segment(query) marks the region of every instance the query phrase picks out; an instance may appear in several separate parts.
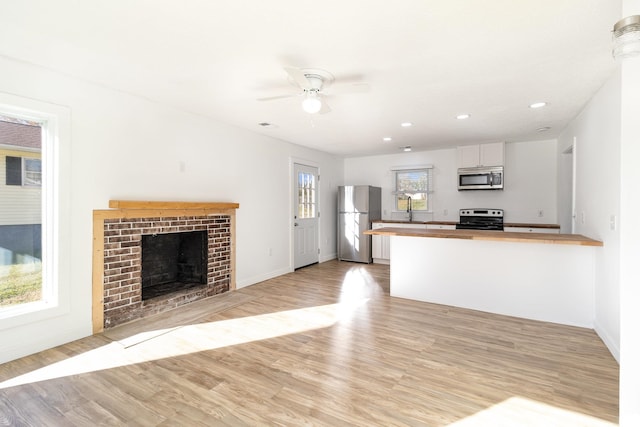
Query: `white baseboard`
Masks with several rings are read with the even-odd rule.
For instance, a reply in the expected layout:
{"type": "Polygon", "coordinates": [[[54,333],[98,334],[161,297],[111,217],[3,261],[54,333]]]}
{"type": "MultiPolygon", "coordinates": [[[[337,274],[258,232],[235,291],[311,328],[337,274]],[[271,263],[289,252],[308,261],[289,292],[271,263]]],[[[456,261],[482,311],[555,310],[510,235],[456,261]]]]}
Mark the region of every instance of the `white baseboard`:
{"type": "Polygon", "coordinates": [[[603,342],[617,362],[620,364],[620,349],[618,344],[612,339],[610,334],[595,321],[594,324],[594,329],[597,334],[603,342]]]}
{"type": "Polygon", "coordinates": [[[236,281],[236,288],[238,289],[258,283],[276,277],[289,273],[293,271],[293,269],[287,268],[282,268],[284,269],[275,270],[268,273],[263,274],[244,279],[236,281]]]}
{"type": "Polygon", "coordinates": [[[63,333],[58,332],[54,334],[44,334],[32,335],[26,338],[14,340],[11,345],[4,346],[0,353],[0,364],[4,363],[62,345],[91,335],[90,328],[85,328],[79,327],[72,330],[68,330],[63,333]]]}
{"type": "Polygon", "coordinates": [[[324,255],[320,257],[319,262],[321,263],[332,260],[337,258],[337,253],[334,253],[330,254],[324,255]]]}
{"type": "MultiPolygon", "coordinates": [[[[236,288],[238,289],[258,283],[282,275],[292,272],[295,269],[291,268],[283,268],[267,273],[263,274],[240,280],[237,280],[236,284],[236,288]]],[[[321,263],[332,260],[337,258],[337,253],[333,253],[331,254],[325,255],[319,258],[319,262],[321,263]]]]}

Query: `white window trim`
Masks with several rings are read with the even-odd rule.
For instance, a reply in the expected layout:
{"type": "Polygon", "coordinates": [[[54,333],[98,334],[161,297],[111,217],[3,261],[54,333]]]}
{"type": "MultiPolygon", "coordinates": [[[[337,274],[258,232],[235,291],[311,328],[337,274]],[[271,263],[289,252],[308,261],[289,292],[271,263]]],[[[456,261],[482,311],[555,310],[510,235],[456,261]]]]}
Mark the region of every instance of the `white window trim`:
{"type": "MultiPolygon", "coordinates": [[[[430,195],[433,191],[433,164],[425,164],[423,165],[415,165],[393,166],[391,170],[393,178],[393,206],[392,213],[402,213],[407,211],[397,209],[397,196],[399,193],[397,190],[397,172],[418,171],[422,171],[427,170],[428,176],[428,188],[425,194],[430,195]]],[[[430,198],[427,197],[427,210],[414,210],[415,213],[420,213],[425,214],[432,213],[430,198]]]]}
{"type": "Polygon", "coordinates": [[[395,166],[391,167],[391,171],[395,172],[396,171],[417,170],[428,169],[433,169],[433,165],[431,164],[426,164],[422,165],[415,165],[395,166]]]}
{"type": "Polygon", "coordinates": [[[41,123],[43,142],[41,151],[42,177],[42,204],[43,208],[42,223],[42,271],[43,279],[42,300],[5,308],[0,310],[0,330],[13,328],[63,315],[69,312],[70,308],[70,219],[68,190],[62,193],[61,187],[68,189],[70,181],[68,169],[70,165],[70,110],[65,107],[0,92],[0,114],[41,123]]]}
{"type": "MultiPolygon", "coordinates": [[[[21,147],[5,144],[0,144],[0,149],[4,149],[14,151],[21,152],[40,153],[41,150],[27,147],[21,147]]],[[[1,105],[0,108],[2,108],[1,105]]]]}

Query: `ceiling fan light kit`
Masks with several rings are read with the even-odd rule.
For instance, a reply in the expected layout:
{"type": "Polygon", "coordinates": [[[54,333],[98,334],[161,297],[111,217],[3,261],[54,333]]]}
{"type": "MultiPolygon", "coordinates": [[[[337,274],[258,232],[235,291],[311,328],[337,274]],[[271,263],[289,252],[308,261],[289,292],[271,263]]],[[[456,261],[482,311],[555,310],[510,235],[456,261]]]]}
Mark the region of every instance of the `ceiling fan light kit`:
{"type": "Polygon", "coordinates": [[[632,15],[620,20],[614,25],[613,32],[613,43],[612,54],[615,59],[621,59],[640,56],[640,15],[632,15]]]}
{"type": "MultiPolygon", "coordinates": [[[[331,112],[331,109],[327,102],[328,90],[334,82],[335,78],[330,72],[320,69],[283,67],[288,76],[288,80],[291,85],[297,87],[300,91],[294,94],[287,94],[258,98],[257,101],[269,101],[287,98],[298,97],[302,98],[301,104],[303,111],[309,114],[325,114],[331,112]]],[[[367,92],[369,88],[368,84],[362,82],[350,83],[345,89],[344,87],[346,82],[343,82],[343,89],[338,88],[338,93],[360,93],[367,92]]],[[[331,91],[335,90],[334,86],[331,91]]]]}
{"type": "Polygon", "coordinates": [[[308,90],[310,91],[305,91],[306,93],[304,98],[302,102],[302,109],[306,112],[310,114],[315,114],[319,112],[322,107],[322,102],[318,95],[317,90],[308,90]]]}

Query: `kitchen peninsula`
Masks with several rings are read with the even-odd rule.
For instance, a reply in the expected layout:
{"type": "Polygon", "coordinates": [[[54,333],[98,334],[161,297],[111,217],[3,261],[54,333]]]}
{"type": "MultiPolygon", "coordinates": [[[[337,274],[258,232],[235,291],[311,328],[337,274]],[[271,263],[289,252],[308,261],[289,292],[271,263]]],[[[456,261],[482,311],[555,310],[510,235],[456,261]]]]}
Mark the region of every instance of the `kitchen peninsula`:
{"type": "Polygon", "coordinates": [[[442,230],[386,227],[365,232],[372,235],[390,236],[390,290],[391,296],[448,305],[537,320],[592,328],[594,320],[594,287],[595,279],[594,264],[596,253],[602,242],[579,235],[466,230],[442,230]]]}

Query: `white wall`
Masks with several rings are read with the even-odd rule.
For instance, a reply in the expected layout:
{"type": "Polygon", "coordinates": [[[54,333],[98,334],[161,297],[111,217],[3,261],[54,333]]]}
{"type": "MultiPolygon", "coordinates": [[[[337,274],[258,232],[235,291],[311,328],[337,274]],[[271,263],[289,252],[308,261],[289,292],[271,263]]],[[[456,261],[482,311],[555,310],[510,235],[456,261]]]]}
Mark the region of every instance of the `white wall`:
{"type": "MultiPolygon", "coordinates": [[[[614,356],[619,360],[620,348],[620,299],[619,276],[620,242],[620,151],[620,74],[616,73],[591,100],[584,109],[561,134],[558,141],[558,156],[575,141],[574,154],[576,158],[576,232],[603,241],[605,246],[596,252],[595,280],[595,328],[614,356]],[[616,228],[612,230],[611,217],[616,219],[616,228]]],[[[567,174],[560,170],[559,175],[563,180],[567,180],[567,174]]],[[[565,163],[560,162],[560,169],[568,167],[565,163]]]]}
{"type": "MultiPolygon", "coordinates": [[[[621,331],[620,345],[621,351],[620,364],[620,423],[622,427],[640,425],[640,336],[637,329],[640,324],[640,287],[640,265],[639,261],[640,247],[640,224],[637,220],[637,214],[640,210],[640,200],[638,186],[640,179],[640,119],[640,57],[621,61],[621,153],[620,230],[620,287],[621,313],[620,317],[621,331]]],[[[623,0],[623,12],[620,17],[640,15],[640,0],[623,0]]]]}
{"type": "Polygon", "coordinates": [[[558,223],[561,228],[561,233],[573,233],[572,225],[573,223],[572,217],[573,213],[573,190],[574,148],[572,143],[567,147],[559,147],[558,160],[558,188],[557,201],[558,223]]]}
{"type": "Polygon", "coordinates": [[[433,164],[434,168],[434,189],[431,199],[432,214],[414,214],[415,220],[427,220],[458,221],[458,210],[464,208],[500,208],[505,209],[505,222],[548,223],[557,223],[556,197],[557,191],[556,140],[506,143],[505,148],[505,189],[501,191],[457,191],[456,180],[456,149],[446,149],[345,159],[345,185],[368,184],[382,187],[383,211],[383,219],[405,219],[407,214],[401,212],[393,213],[393,195],[394,178],[391,168],[396,166],[433,164]],[[544,211],[544,217],[538,217],[538,210],[544,211]]]}
{"type": "Polygon", "coordinates": [[[63,207],[62,216],[72,223],[68,246],[72,265],[69,279],[70,307],[65,315],[19,327],[3,328],[0,320],[0,342],[15,344],[0,347],[0,363],[30,353],[88,335],[91,331],[91,288],[92,210],[107,208],[109,199],[239,202],[240,208],[237,213],[237,287],[246,286],[291,270],[291,159],[317,164],[322,175],[320,198],[321,219],[320,226],[320,259],[325,260],[335,256],[335,211],[336,187],[342,183],[343,171],[342,160],[326,154],[221,124],[207,118],[164,107],[149,101],[16,61],[0,58],[0,91],[67,107],[71,113],[71,167],[62,171],[70,183],[60,190],[70,197],[70,203],[63,207]]]}

